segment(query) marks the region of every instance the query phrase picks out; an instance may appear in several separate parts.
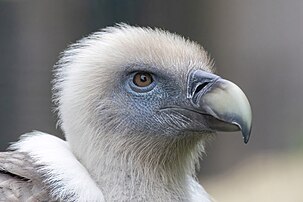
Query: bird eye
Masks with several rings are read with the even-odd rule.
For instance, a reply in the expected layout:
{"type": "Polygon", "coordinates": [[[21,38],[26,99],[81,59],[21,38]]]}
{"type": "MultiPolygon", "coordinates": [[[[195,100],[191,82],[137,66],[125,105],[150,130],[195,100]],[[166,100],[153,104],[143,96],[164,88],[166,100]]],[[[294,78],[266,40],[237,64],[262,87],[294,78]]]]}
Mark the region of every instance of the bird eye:
{"type": "Polygon", "coordinates": [[[146,87],[150,85],[153,81],[153,78],[151,74],[144,72],[138,72],[140,73],[136,73],[133,78],[133,82],[136,86],[141,87],[146,87]]]}

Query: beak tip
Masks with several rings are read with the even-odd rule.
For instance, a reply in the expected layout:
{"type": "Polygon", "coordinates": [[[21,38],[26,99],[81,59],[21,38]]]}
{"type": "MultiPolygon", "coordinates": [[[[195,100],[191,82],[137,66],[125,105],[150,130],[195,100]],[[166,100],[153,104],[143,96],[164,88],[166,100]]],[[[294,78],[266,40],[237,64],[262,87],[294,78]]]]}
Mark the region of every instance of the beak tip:
{"type": "Polygon", "coordinates": [[[250,138],[251,128],[247,129],[249,130],[242,130],[243,139],[245,144],[248,144],[250,138]]]}

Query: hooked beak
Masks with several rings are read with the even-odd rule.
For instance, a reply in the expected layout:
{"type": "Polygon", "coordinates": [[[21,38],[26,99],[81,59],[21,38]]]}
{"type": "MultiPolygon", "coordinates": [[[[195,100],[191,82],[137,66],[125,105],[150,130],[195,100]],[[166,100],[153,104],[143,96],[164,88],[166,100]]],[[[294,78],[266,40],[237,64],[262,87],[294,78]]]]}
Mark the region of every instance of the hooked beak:
{"type": "Polygon", "coordinates": [[[241,131],[245,142],[248,143],[251,131],[252,121],[252,114],[249,102],[242,90],[235,84],[216,75],[200,70],[195,70],[189,74],[187,86],[187,98],[190,100],[193,110],[199,113],[210,116],[205,116],[205,122],[210,129],[216,131],[241,131]]]}

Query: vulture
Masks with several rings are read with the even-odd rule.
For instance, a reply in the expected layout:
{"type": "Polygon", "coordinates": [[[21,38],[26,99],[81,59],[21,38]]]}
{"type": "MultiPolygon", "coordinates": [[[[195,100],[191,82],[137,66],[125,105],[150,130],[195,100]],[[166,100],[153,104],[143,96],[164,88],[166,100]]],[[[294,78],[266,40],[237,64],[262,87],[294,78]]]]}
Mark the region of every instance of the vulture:
{"type": "Polygon", "coordinates": [[[213,200],[198,182],[195,173],[201,156],[205,150],[205,144],[219,131],[241,131],[245,143],[248,142],[251,130],[252,114],[249,102],[242,90],[235,84],[215,74],[212,61],[204,49],[196,43],[178,35],[156,28],[130,26],[126,24],[120,24],[100,30],[86,37],[72,45],[63,53],[54,70],[53,94],[60,125],[67,141],[39,131],[34,131],[21,136],[20,140],[9,147],[7,151],[0,153],[0,201],[49,201],[86,202],[121,201],[205,202],[213,200]]]}

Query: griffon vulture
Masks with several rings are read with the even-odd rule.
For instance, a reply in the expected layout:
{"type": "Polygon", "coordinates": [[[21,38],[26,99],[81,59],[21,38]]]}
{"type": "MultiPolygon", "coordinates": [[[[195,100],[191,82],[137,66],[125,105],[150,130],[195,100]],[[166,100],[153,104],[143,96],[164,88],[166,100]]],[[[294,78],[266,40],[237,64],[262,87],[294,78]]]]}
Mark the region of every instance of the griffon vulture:
{"type": "Polygon", "coordinates": [[[11,146],[8,151],[0,153],[0,201],[7,201],[112,201],[191,201],[211,201],[210,197],[198,183],[195,177],[195,169],[206,142],[217,131],[241,131],[246,144],[249,138],[252,118],[250,105],[244,93],[233,83],[213,73],[212,63],[204,49],[199,45],[180,36],[158,29],[135,27],[123,24],[106,28],[79,41],[65,51],[55,68],[54,99],[56,103],[61,126],[66,138],[66,142],[54,136],[37,131],[23,135],[19,141],[11,146]]]}

